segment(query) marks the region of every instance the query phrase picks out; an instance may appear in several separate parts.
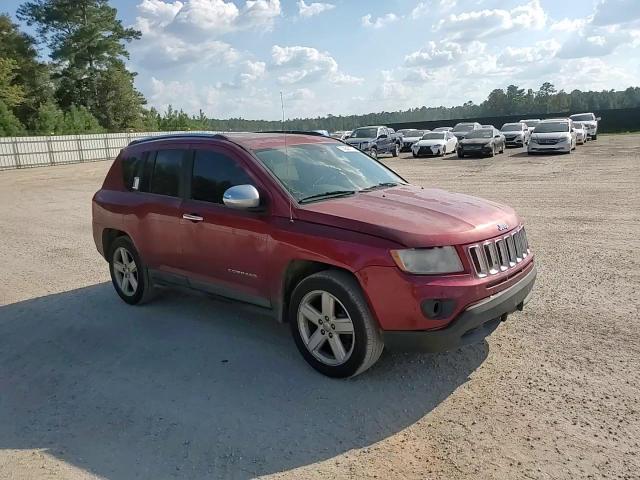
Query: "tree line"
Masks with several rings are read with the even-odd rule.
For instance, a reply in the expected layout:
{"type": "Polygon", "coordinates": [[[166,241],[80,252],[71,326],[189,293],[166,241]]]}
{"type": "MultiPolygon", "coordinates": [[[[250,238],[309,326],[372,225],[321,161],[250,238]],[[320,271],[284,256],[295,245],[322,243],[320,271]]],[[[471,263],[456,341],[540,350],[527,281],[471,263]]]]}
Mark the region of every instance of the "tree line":
{"type": "MultiPolygon", "coordinates": [[[[227,131],[253,131],[282,129],[281,121],[246,120],[242,118],[210,119],[202,110],[195,116],[170,106],[164,113],[148,107],[144,96],[134,87],[135,74],[126,68],[125,61],[128,57],[127,44],[141,38],[141,32],[124,26],[107,0],[34,0],[23,3],[17,10],[17,18],[34,29],[36,36],[27,35],[7,14],[0,14],[0,136],[67,134],[134,131],[212,130],[227,131]],[[48,61],[42,61],[40,54],[47,51],[48,61]]],[[[522,89],[515,85],[493,90],[484,102],[476,104],[470,101],[455,107],[422,107],[401,111],[354,115],[288,119],[283,128],[299,130],[324,129],[331,131],[351,129],[361,125],[535,113],[539,114],[570,111],[593,111],[640,106],[640,87],[631,87],[623,91],[558,91],[551,83],[545,82],[538,91],[522,89]]]]}

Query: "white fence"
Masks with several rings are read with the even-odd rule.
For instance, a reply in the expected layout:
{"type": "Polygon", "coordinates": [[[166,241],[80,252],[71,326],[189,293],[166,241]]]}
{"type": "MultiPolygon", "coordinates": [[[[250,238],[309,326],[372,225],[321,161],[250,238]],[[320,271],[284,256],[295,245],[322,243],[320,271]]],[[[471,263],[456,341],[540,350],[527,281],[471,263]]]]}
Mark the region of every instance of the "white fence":
{"type": "Polygon", "coordinates": [[[214,132],[189,131],[191,132],[141,132],[102,134],[51,136],[17,137],[0,137],[0,170],[97,161],[114,159],[123,147],[133,140],[153,136],[165,135],[169,133],[218,133],[214,132]]]}

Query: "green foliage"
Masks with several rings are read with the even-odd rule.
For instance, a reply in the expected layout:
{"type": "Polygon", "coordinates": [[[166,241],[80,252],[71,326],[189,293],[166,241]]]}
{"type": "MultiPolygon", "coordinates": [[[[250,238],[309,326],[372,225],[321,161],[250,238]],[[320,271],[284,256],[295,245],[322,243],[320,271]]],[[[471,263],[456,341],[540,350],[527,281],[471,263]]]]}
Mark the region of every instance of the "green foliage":
{"type": "Polygon", "coordinates": [[[17,63],[13,59],[3,58],[0,57],[0,99],[7,107],[14,107],[24,101],[24,88],[20,85],[16,85],[14,81],[16,76],[15,71],[17,67],[17,63]]]}
{"type": "Polygon", "coordinates": [[[24,125],[32,125],[33,119],[40,105],[52,98],[52,86],[49,76],[49,66],[39,61],[34,39],[19,30],[17,25],[13,23],[8,15],[0,15],[0,57],[12,61],[14,66],[12,84],[19,87],[23,93],[23,100],[12,108],[15,114],[24,125]]]}
{"type": "Polygon", "coordinates": [[[40,105],[33,123],[33,133],[40,135],[45,135],[60,134],[64,129],[64,113],[53,101],[49,101],[40,105]]]}
{"type": "Polygon", "coordinates": [[[24,128],[18,119],[2,100],[0,100],[0,136],[17,136],[23,133],[24,128]]]}
{"type": "Polygon", "coordinates": [[[77,107],[73,104],[70,109],[64,113],[64,120],[61,133],[64,134],[99,133],[104,131],[97,120],[86,107],[83,106],[77,107]]]}
{"type": "Polygon", "coordinates": [[[129,57],[124,44],[140,37],[141,33],[133,28],[125,28],[117,17],[117,10],[109,5],[107,0],[33,0],[25,3],[18,8],[18,18],[35,27],[41,42],[50,49],[54,67],[53,78],[57,81],[55,95],[59,105],[65,111],[70,109],[71,105],[85,106],[100,122],[103,127],[110,130],[118,130],[126,128],[141,128],[143,97],[133,86],[133,74],[127,71],[122,60],[129,57]]]}

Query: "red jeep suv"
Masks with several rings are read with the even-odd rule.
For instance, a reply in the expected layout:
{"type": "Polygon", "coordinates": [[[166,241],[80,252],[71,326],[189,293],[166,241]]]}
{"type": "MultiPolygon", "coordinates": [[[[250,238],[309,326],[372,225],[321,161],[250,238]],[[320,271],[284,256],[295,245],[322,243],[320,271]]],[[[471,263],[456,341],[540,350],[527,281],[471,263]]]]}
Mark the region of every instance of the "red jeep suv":
{"type": "Polygon", "coordinates": [[[410,185],[398,174],[350,145],[327,137],[292,133],[247,133],[218,135],[170,135],[134,141],[119,154],[93,200],[93,233],[97,248],[109,264],[112,281],[118,295],[128,304],[140,304],[152,297],[158,286],[186,287],[260,306],[290,326],[296,345],[309,365],[331,377],[349,377],[363,372],[377,361],[384,347],[438,352],[481,341],[514,311],[523,309],[530,296],[537,273],[522,222],[512,208],[470,196],[410,185]]]}

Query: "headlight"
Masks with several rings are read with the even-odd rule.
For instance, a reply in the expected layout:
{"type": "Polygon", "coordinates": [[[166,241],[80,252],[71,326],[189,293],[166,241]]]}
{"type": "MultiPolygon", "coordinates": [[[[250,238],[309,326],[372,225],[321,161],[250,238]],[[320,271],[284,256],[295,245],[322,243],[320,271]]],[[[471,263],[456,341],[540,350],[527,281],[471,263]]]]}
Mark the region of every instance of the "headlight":
{"type": "Polygon", "coordinates": [[[487,143],[483,146],[486,148],[490,148],[492,147],[492,143],[490,142],[487,143]]]}
{"type": "Polygon", "coordinates": [[[463,272],[463,267],[461,261],[454,247],[449,246],[439,247],[420,249],[391,250],[391,254],[398,267],[403,271],[414,274],[433,274],[452,273],[463,272]]]}
{"type": "Polygon", "coordinates": [[[567,137],[563,137],[559,139],[559,143],[565,143],[569,140],[568,139],[567,137]]]}

